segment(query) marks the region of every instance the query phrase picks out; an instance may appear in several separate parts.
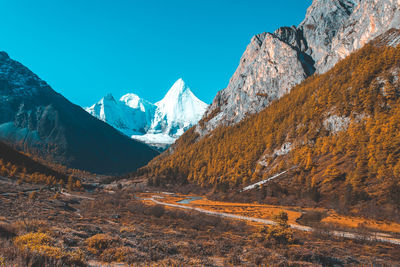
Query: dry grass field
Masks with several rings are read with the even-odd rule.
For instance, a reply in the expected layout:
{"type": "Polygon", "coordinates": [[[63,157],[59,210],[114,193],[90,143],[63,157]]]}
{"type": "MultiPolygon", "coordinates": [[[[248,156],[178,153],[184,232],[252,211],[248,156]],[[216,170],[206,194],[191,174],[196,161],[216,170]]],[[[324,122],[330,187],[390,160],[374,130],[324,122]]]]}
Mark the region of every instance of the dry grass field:
{"type": "Polygon", "coordinates": [[[252,204],[242,204],[211,201],[204,198],[189,204],[201,208],[251,216],[259,216],[272,219],[278,212],[285,211],[288,216],[288,221],[275,227],[250,223],[244,221],[212,216],[194,211],[156,205],[150,200],[141,200],[159,196],[158,200],[172,203],[187,198],[187,195],[171,195],[152,192],[145,193],[124,189],[114,191],[98,189],[91,193],[79,192],[58,193],[46,188],[32,192],[25,190],[34,189],[28,184],[2,186],[0,203],[0,266],[107,266],[111,262],[124,264],[128,266],[352,266],[356,265],[369,266],[398,266],[400,261],[400,246],[365,240],[353,240],[331,235],[329,228],[309,233],[288,228],[286,223],[296,222],[304,211],[293,208],[252,204]],[[12,189],[14,194],[3,194],[12,189]]]}
{"type": "MultiPolygon", "coordinates": [[[[364,228],[372,231],[396,234],[400,234],[400,224],[395,222],[381,221],[357,217],[354,217],[337,214],[334,210],[330,210],[322,208],[305,208],[286,206],[269,205],[253,203],[234,203],[210,200],[203,196],[201,199],[192,201],[188,204],[180,204],[189,206],[196,207],[208,210],[245,216],[266,219],[271,219],[281,211],[285,211],[288,215],[290,224],[299,224],[299,221],[304,213],[317,213],[322,214],[321,218],[318,223],[335,226],[339,229],[346,229],[351,228],[355,229],[364,228]]],[[[169,195],[161,194],[158,196],[162,197],[162,201],[168,203],[175,203],[181,200],[193,197],[193,195],[183,195],[185,194],[169,195]]],[[[150,197],[156,194],[144,194],[143,197],[150,197]]],[[[198,198],[202,196],[194,196],[198,198]]]]}

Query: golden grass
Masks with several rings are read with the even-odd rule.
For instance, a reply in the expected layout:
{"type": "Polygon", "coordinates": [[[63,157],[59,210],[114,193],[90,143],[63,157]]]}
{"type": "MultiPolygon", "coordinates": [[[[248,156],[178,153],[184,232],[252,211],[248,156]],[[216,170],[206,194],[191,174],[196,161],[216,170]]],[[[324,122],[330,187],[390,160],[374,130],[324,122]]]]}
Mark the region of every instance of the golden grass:
{"type": "Polygon", "coordinates": [[[301,216],[301,212],[295,211],[289,207],[269,205],[256,204],[250,203],[230,203],[226,202],[214,201],[204,198],[200,200],[193,201],[190,205],[209,210],[239,215],[267,219],[272,219],[274,215],[278,214],[281,211],[285,211],[288,215],[290,224],[296,224],[296,220],[301,216]]]}
{"type": "MultiPolygon", "coordinates": [[[[182,205],[196,207],[207,210],[227,213],[257,218],[270,219],[281,211],[285,211],[289,216],[288,224],[299,224],[295,221],[301,216],[303,212],[312,210],[321,212],[325,212],[329,215],[320,222],[330,224],[345,228],[358,228],[361,226],[374,231],[400,233],[400,224],[392,222],[384,222],[362,218],[339,215],[335,211],[322,208],[306,208],[270,205],[251,203],[234,203],[210,200],[204,197],[202,199],[193,201],[189,204],[179,204],[182,205]]],[[[150,193],[142,193],[139,197],[151,197],[156,196],[163,197],[158,200],[166,203],[177,204],[178,201],[195,196],[179,194],[173,195],[150,193]]],[[[260,225],[257,223],[249,223],[253,225],[260,225]]]]}
{"type": "Polygon", "coordinates": [[[354,217],[345,216],[339,215],[335,213],[331,213],[330,215],[322,220],[323,223],[327,223],[334,224],[346,227],[355,228],[362,226],[369,229],[379,231],[396,233],[400,233],[400,224],[392,222],[386,222],[367,219],[354,217]]]}

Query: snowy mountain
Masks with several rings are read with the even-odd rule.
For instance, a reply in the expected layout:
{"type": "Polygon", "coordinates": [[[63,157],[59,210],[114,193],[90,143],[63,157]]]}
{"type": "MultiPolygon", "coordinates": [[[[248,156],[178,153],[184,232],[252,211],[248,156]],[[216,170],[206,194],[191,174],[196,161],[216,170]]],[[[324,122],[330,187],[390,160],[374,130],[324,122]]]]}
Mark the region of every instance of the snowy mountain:
{"type": "Polygon", "coordinates": [[[118,130],[128,136],[144,134],[146,133],[150,126],[155,112],[156,106],[145,100],[140,99],[136,94],[129,94],[125,95],[118,101],[110,94],[108,94],[98,102],[92,106],[85,109],[90,114],[111,125],[118,130]]]}
{"type": "Polygon", "coordinates": [[[157,108],[154,119],[152,123],[150,132],[157,133],[163,133],[173,137],[181,136],[184,132],[199,121],[203,115],[208,105],[197,98],[186,85],[182,79],[178,79],[174,84],[162,100],[156,103],[157,108]]]}
{"type": "Polygon", "coordinates": [[[165,148],[174,142],[178,138],[188,129],[197,123],[202,117],[208,106],[196,97],[182,79],[178,79],[170,89],[162,100],[154,104],[147,101],[132,93],[122,96],[120,100],[115,100],[111,94],[107,95],[98,102],[85,110],[92,115],[105,122],[132,138],[160,148],[165,148]]]}

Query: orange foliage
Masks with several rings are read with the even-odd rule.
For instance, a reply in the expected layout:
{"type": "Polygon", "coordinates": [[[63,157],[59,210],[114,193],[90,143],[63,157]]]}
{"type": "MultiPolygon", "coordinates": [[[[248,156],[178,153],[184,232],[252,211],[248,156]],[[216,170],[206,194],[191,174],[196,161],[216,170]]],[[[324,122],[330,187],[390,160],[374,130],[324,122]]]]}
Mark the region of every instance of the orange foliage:
{"type": "Polygon", "coordinates": [[[343,207],[353,207],[359,203],[387,204],[399,214],[400,203],[400,80],[399,76],[400,56],[400,47],[379,47],[369,44],[340,62],[330,71],[322,75],[314,75],[301,84],[292,89],[290,93],[273,103],[260,113],[252,115],[238,124],[228,127],[220,127],[201,139],[193,128],[186,132],[171,149],[150,162],[140,173],[148,176],[150,185],[161,185],[167,183],[183,183],[192,182],[205,187],[211,186],[220,191],[239,188],[270,174],[298,165],[299,169],[287,188],[297,194],[303,192],[310,192],[314,201],[328,201],[328,196],[337,195],[343,207]],[[337,133],[328,132],[323,122],[331,115],[350,119],[348,127],[337,133]],[[285,142],[292,142],[294,149],[284,157],[273,156],[274,151],[282,146],[285,142]],[[265,158],[267,167],[258,164],[261,158],[265,158]]]}

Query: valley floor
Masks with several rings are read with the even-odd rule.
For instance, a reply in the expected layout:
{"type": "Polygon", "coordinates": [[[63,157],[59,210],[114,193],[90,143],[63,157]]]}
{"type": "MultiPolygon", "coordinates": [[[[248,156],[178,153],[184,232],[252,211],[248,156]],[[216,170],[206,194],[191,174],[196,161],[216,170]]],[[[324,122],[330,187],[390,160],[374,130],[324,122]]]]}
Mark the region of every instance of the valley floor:
{"type": "Polygon", "coordinates": [[[382,232],[395,238],[399,233],[399,224],[370,221],[362,221],[369,227],[359,227],[357,221],[363,219],[342,217],[329,211],[319,223],[315,223],[315,213],[299,208],[251,204],[242,204],[211,201],[205,198],[191,200],[187,195],[146,192],[149,188],[138,191],[128,189],[116,190],[107,190],[99,188],[92,193],[78,192],[59,193],[48,188],[39,189],[27,184],[19,185],[2,180],[0,193],[0,266],[107,266],[111,261],[117,266],[259,266],[352,266],[357,265],[400,266],[400,246],[386,242],[377,242],[369,238],[373,232],[382,232]],[[314,227],[316,231],[282,230],[286,233],[293,231],[293,240],[278,238],[280,236],[268,234],[273,226],[207,214],[191,209],[198,208],[212,212],[259,218],[270,222],[274,214],[282,210],[288,214],[289,224],[307,228],[314,227]],[[360,238],[352,239],[333,235],[332,230],[340,229],[359,233],[360,238]],[[333,221],[343,222],[333,226],[325,223],[333,221]],[[303,214],[314,214],[309,218],[303,214]]]}
{"type": "Polygon", "coordinates": [[[305,208],[244,203],[233,203],[209,200],[203,197],[171,194],[170,193],[152,194],[140,194],[144,200],[151,201],[156,204],[163,205],[168,207],[185,209],[222,217],[241,220],[251,222],[256,225],[274,225],[273,216],[281,211],[287,212],[289,225],[294,229],[307,232],[324,230],[329,232],[333,235],[353,239],[366,239],[400,245],[400,223],[379,221],[339,215],[332,210],[326,210],[322,208],[305,208]],[[305,226],[301,224],[302,214],[325,214],[317,221],[309,221],[309,226],[305,226]]]}

